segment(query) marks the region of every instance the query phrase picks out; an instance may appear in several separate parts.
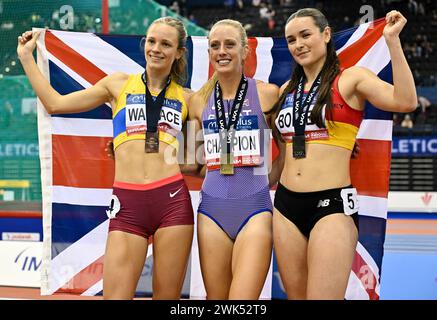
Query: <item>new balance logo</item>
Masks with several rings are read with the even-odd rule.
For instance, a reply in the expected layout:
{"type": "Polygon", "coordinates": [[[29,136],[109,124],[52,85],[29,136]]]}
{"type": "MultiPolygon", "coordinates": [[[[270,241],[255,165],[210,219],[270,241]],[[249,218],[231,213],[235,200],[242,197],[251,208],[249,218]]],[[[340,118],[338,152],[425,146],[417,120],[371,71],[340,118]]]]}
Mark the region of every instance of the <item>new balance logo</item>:
{"type": "Polygon", "coordinates": [[[319,200],[319,202],[317,208],[321,207],[325,207],[329,206],[330,203],[330,199],[326,199],[324,200],[319,200]]]}
{"type": "Polygon", "coordinates": [[[178,190],[173,193],[170,192],[169,194],[170,198],[174,198],[172,197],[176,196],[177,192],[178,194],[179,192],[182,188],[183,187],[179,188],[178,190]]]}

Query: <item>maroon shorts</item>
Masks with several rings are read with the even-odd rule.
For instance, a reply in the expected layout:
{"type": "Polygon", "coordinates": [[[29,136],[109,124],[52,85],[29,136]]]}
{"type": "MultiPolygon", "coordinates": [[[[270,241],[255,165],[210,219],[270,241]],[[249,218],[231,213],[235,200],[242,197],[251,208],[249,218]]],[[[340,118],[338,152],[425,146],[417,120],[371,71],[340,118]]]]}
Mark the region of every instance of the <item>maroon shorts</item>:
{"type": "Polygon", "coordinates": [[[160,228],[178,225],[194,225],[194,216],[189,191],[181,174],[173,176],[150,184],[135,184],[120,182],[115,182],[114,185],[110,208],[107,212],[111,217],[109,227],[109,231],[117,230],[139,235],[146,238],[152,235],[160,228]]]}

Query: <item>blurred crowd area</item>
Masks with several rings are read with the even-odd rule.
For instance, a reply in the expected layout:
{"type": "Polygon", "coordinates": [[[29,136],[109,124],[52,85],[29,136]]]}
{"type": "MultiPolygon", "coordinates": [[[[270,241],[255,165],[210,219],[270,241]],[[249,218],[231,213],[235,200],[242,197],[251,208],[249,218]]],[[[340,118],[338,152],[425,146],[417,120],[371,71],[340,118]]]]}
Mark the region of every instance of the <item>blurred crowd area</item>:
{"type": "Polygon", "coordinates": [[[203,27],[209,30],[215,21],[225,18],[232,18],[242,22],[249,36],[260,36],[283,37],[285,24],[290,15],[301,7],[315,7],[325,13],[334,31],[338,31],[353,27],[363,22],[367,22],[366,18],[378,19],[385,16],[387,12],[393,9],[401,11],[408,18],[408,24],[401,36],[402,41],[407,58],[414,73],[416,85],[429,87],[437,85],[437,54],[436,50],[437,38],[437,0],[378,0],[374,1],[358,0],[341,1],[329,0],[211,0],[200,1],[196,0],[161,0],[160,3],[167,5],[172,9],[203,27]],[[214,10],[210,10],[213,5],[214,10]]]}
{"type": "Polygon", "coordinates": [[[398,114],[394,115],[395,134],[410,134],[413,130],[427,134],[436,134],[437,126],[437,47],[437,0],[378,0],[374,1],[358,0],[339,1],[333,0],[180,0],[160,0],[159,2],[189,19],[205,29],[210,29],[214,22],[224,18],[232,18],[241,22],[250,36],[283,37],[285,24],[289,16],[298,9],[306,7],[314,7],[320,9],[327,17],[334,32],[344,30],[366,22],[365,18],[372,20],[384,17],[386,13],[393,9],[401,11],[408,21],[406,28],[402,31],[401,36],[404,51],[414,76],[419,95],[417,107],[415,111],[409,114],[398,114]]]}
{"type": "MultiPolygon", "coordinates": [[[[156,18],[163,15],[171,15],[181,17],[186,23],[190,35],[204,35],[215,21],[225,18],[232,18],[241,21],[250,36],[263,36],[282,37],[285,24],[290,14],[303,7],[316,7],[326,14],[334,31],[344,30],[364,22],[363,17],[375,19],[383,17],[389,10],[398,9],[408,18],[408,23],[401,35],[405,53],[414,75],[419,92],[418,108],[412,113],[395,115],[395,127],[410,129],[419,126],[436,127],[437,119],[436,111],[437,97],[436,83],[437,69],[437,0],[378,0],[374,1],[356,0],[342,1],[336,0],[163,0],[156,2],[149,0],[109,0],[109,34],[143,34],[151,22],[156,18]]],[[[24,78],[20,81],[12,81],[7,84],[2,80],[10,76],[24,75],[16,54],[17,36],[26,30],[36,27],[98,33],[102,33],[102,0],[71,0],[67,6],[62,0],[33,1],[17,0],[0,0],[0,125],[8,118],[8,110],[21,107],[9,106],[14,98],[35,96],[24,78]]]]}
{"type": "MultiPolygon", "coordinates": [[[[0,79],[6,76],[23,74],[23,71],[17,59],[16,52],[17,37],[25,31],[34,28],[48,28],[58,30],[98,33],[102,33],[102,0],[72,0],[67,2],[63,0],[38,0],[34,1],[24,0],[0,0],[0,79]]],[[[144,34],[151,22],[157,18],[166,15],[176,16],[184,21],[190,35],[206,35],[207,31],[191,22],[187,19],[173,12],[165,6],[151,0],[109,0],[109,34],[124,34],[133,35],[144,34]]]]}
{"type": "MultiPolygon", "coordinates": [[[[156,2],[149,0],[109,0],[109,34],[144,34],[151,22],[161,16],[169,15],[181,18],[187,27],[189,35],[206,35],[214,22],[224,18],[231,18],[241,21],[249,36],[283,37],[285,22],[292,13],[302,7],[317,7],[326,14],[334,32],[353,27],[362,22],[365,15],[371,20],[383,17],[390,9],[400,10],[408,19],[408,23],[401,35],[405,53],[414,75],[418,90],[418,102],[416,110],[409,114],[394,114],[394,136],[437,136],[437,100],[436,71],[437,16],[435,0],[385,0],[373,1],[351,0],[346,1],[332,0],[165,0],[156,2]]],[[[15,194],[11,197],[11,190],[0,189],[0,200],[22,199],[33,201],[41,201],[40,167],[38,155],[38,134],[35,95],[21,67],[16,55],[17,38],[21,33],[34,27],[97,33],[102,33],[102,0],[71,0],[66,5],[64,0],[0,0],[0,180],[20,179],[31,184],[27,189],[14,189],[15,194]]]]}

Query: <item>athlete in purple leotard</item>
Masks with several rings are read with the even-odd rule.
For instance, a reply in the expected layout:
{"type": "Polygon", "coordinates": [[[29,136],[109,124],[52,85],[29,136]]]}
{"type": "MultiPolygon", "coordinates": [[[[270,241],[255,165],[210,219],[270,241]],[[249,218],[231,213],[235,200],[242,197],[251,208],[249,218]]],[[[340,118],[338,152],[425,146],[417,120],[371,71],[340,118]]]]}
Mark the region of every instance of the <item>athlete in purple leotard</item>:
{"type": "MultiPolygon", "coordinates": [[[[218,151],[219,146],[218,131],[214,106],[214,96],[211,95],[202,114],[202,125],[204,137],[204,147],[208,170],[201,191],[201,200],[198,212],[207,216],[212,220],[228,235],[230,239],[235,240],[240,232],[251,217],[264,212],[272,212],[272,205],[269,190],[266,162],[260,163],[269,147],[269,135],[265,138],[263,133],[269,133],[267,124],[263,113],[261,109],[255,79],[248,79],[248,90],[242,108],[236,128],[236,143],[234,147],[234,160],[241,160],[241,164],[235,164],[235,170],[233,175],[222,175],[217,165],[220,155],[218,151]],[[245,166],[243,162],[254,164],[261,163],[258,165],[245,166]],[[251,187],[242,187],[249,183],[251,187]]],[[[234,99],[224,101],[225,114],[229,114],[234,99]]]]}

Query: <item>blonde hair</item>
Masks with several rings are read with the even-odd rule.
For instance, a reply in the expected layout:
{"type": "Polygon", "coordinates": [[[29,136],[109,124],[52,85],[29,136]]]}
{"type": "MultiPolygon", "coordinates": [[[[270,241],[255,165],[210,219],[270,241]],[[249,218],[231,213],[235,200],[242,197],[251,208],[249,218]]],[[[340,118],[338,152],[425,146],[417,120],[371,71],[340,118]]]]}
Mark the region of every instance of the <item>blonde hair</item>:
{"type": "MultiPolygon", "coordinates": [[[[241,41],[241,45],[244,49],[244,47],[248,46],[248,39],[246,31],[243,26],[239,21],[230,19],[224,19],[220,20],[213,25],[209,32],[210,33],[216,28],[220,26],[231,26],[235,28],[239,33],[241,41]]],[[[213,76],[200,88],[198,92],[203,99],[204,99],[206,103],[212,91],[217,80],[216,72],[214,72],[213,76]]]]}
{"type": "MultiPolygon", "coordinates": [[[[171,17],[161,17],[152,22],[152,23],[149,27],[149,29],[152,25],[161,23],[172,27],[176,29],[178,33],[178,49],[182,48],[186,49],[187,32],[185,27],[181,20],[171,17]]],[[[187,79],[187,63],[186,56],[184,53],[181,57],[173,62],[170,73],[172,79],[183,87],[186,83],[187,79]]]]}
{"type": "Polygon", "coordinates": [[[210,33],[216,28],[220,26],[231,26],[238,30],[241,39],[241,43],[242,47],[244,47],[249,44],[248,43],[248,39],[246,31],[243,26],[239,21],[231,19],[222,19],[224,20],[220,20],[213,25],[210,31],[210,33]]]}

